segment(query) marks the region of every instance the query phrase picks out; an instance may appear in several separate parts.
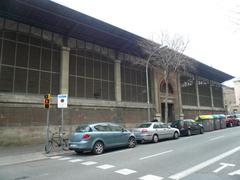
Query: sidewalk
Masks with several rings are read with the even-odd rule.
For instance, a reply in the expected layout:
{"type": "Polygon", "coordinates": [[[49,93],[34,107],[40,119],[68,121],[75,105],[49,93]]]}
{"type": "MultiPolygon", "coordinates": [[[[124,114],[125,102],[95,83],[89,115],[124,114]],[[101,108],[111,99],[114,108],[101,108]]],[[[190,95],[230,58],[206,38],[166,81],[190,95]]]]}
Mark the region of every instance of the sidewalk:
{"type": "Polygon", "coordinates": [[[32,145],[16,146],[0,147],[0,166],[7,165],[9,165],[21,163],[33,161],[46,159],[52,156],[61,154],[70,153],[67,151],[62,151],[55,153],[46,154],[44,150],[44,144],[38,144],[36,145],[32,145]]]}

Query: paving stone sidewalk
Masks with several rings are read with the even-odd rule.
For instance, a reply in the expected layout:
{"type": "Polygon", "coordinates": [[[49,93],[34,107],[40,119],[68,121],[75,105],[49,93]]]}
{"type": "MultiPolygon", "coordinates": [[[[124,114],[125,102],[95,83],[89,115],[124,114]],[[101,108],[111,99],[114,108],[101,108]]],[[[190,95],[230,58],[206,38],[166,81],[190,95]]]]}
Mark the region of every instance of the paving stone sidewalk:
{"type": "Polygon", "coordinates": [[[45,153],[44,148],[44,144],[37,144],[35,145],[14,146],[0,147],[0,166],[9,165],[33,161],[46,159],[50,157],[51,156],[68,153],[71,153],[68,151],[63,151],[47,154],[45,153]]]}

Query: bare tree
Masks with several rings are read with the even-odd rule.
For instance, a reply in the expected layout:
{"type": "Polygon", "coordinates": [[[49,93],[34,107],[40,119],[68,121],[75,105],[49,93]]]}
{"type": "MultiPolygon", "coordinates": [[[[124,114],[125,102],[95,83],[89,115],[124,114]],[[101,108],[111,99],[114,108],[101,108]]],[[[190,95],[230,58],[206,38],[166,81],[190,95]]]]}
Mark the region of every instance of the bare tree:
{"type": "MultiPolygon", "coordinates": [[[[164,80],[166,87],[165,92],[165,115],[164,119],[166,124],[168,121],[168,110],[169,88],[169,81],[170,75],[179,71],[183,71],[187,68],[193,68],[193,62],[186,56],[182,53],[185,51],[188,44],[188,41],[184,41],[184,39],[180,36],[175,36],[171,39],[169,35],[163,33],[161,39],[160,44],[155,43],[150,41],[140,42],[140,45],[148,58],[146,62],[150,64],[150,67],[160,69],[163,71],[164,76],[164,80]]],[[[148,64],[145,66],[148,67],[148,64]]]]}

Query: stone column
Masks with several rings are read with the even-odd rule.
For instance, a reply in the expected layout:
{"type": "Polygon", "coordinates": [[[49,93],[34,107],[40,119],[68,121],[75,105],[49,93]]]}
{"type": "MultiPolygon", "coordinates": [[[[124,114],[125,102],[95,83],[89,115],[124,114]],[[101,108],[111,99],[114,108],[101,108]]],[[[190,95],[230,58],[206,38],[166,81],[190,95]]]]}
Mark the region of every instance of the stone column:
{"type": "Polygon", "coordinates": [[[183,108],[181,107],[183,107],[182,103],[181,88],[181,83],[180,78],[181,74],[179,71],[177,74],[177,84],[178,94],[178,98],[179,104],[178,102],[179,106],[179,117],[180,119],[184,119],[183,108]]]}
{"type": "Polygon", "coordinates": [[[210,90],[211,104],[212,109],[214,106],[213,96],[212,85],[212,81],[210,81],[210,90]]]}
{"type": "Polygon", "coordinates": [[[116,101],[120,101],[119,102],[122,100],[121,93],[121,61],[119,60],[115,60],[114,71],[115,88],[115,97],[116,101]]]}
{"type": "Polygon", "coordinates": [[[196,76],[195,84],[196,88],[197,102],[197,106],[199,109],[200,105],[200,100],[199,95],[198,82],[198,77],[196,74],[195,78],[196,76]]]}
{"type": "Polygon", "coordinates": [[[155,107],[156,108],[155,111],[156,111],[155,118],[156,119],[159,121],[161,121],[161,112],[160,107],[161,107],[160,105],[162,104],[159,104],[159,97],[160,87],[158,79],[158,74],[156,70],[153,70],[153,75],[154,83],[153,81],[154,85],[153,84],[154,89],[155,107]]]}
{"type": "Polygon", "coordinates": [[[70,52],[70,48],[66,47],[62,47],[61,51],[60,68],[60,93],[63,94],[68,94],[69,90],[69,66],[70,52]]]}

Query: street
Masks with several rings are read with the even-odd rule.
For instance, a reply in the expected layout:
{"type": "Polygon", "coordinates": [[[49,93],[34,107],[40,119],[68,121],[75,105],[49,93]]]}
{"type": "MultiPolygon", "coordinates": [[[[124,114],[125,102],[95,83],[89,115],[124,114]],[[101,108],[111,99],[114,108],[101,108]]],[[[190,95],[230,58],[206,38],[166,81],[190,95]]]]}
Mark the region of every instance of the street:
{"type": "Polygon", "coordinates": [[[59,156],[52,156],[46,159],[42,160],[4,166],[0,166],[0,180],[7,180],[37,179],[52,180],[70,179],[83,180],[132,180],[136,179],[145,180],[181,179],[192,180],[240,180],[240,127],[235,127],[206,133],[202,135],[196,135],[188,137],[181,137],[177,140],[165,140],[155,144],[151,143],[139,144],[133,149],[120,149],[108,151],[101,155],[93,155],[89,153],[78,155],[74,152],[59,156]]]}

